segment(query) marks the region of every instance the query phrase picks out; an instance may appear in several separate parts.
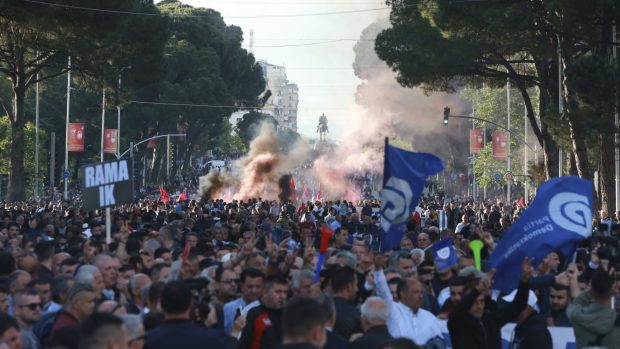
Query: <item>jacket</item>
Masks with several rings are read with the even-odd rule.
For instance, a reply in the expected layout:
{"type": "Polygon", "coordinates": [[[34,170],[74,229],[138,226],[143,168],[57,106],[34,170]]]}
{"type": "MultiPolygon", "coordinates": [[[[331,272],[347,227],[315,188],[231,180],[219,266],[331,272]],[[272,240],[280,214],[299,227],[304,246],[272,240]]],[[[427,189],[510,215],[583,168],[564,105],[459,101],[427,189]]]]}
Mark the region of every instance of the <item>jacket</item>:
{"type": "Polygon", "coordinates": [[[344,337],[344,338],[349,339],[353,333],[362,333],[361,322],[361,316],[360,311],[347,300],[340,297],[334,297],[334,303],[336,311],[336,321],[333,330],[334,333],[344,337]]]}
{"type": "Polygon", "coordinates": [[[239,342],[238,349],[274,349],[281,345],[282,340],[281,325],[282,309],[271,309],[267,307],[261,302],[258,306],[250,310],[246,318],[246,325],[242,332],[239,342]]]}
{"type": "Polygon", "coordinates": [[[545,318],[536,314],[531,314],[529,317],[515,327],[514,334],[510,348],[513,349],[552,349],[553,345],[551,335],[547,327],[545,318]]]}
{"type": "Polygon", "coordinates": [[[491,302],[488,298],[485,311],[479,320],[468,313],[470,309],[476,300],[480,293],[475,289],[463,297],[461,301],[454,308],[451,312],[448,321],[448,327],[453,349],[501,349],[501,328],[510,321],[514,320],[527,304],[529,287],[527,283],[520,283],[514,301],[508,304],[504,310],[489,311],[489,304],[491,302]]]}
{"type": "Polygon", "coordinates": [[[234,349],[233,339],[229,337],[223,336],[216,332],[193,324],[190,320],[166,320],[163,324],[146,333],[144,349],[165,349],[169,348],[200,349],[204,348],[207,342],[210,349],[234,349]]]}
{"type": "Polygon", "coordinates": [[[589,346],[594,346],[599,336],[601,341],[598,345],[609,349],[620,348],[620,328],[617,324],[617,315],[615,310],[595,302],[586,290],[584,291],[568,305],[566,313],[570,321],[572,322],[575,335],[577,348],[581,348],[589,346]]]}
{"type": "Polygon", "coordinates": [[[390,334],[386,324],[369,328],[367,332],[361,337],[352,342],[351,347],[357,349],[378,349],[384,343],[394,338],[390,334]]]}

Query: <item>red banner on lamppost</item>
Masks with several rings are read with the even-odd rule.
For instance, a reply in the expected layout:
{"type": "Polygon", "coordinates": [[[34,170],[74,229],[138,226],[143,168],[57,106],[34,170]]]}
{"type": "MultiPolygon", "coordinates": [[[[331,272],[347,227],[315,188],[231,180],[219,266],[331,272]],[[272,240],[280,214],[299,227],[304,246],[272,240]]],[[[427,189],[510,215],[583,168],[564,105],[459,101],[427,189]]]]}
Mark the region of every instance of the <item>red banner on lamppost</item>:
{"type": "Polygon", "coordinates": [[[117,129],[105,129],[104,132],[104,153],[115,154],[117,153],[118,147],[118,136],[117,129]]]}
{"type": "Polygon", "coordinates": [[[483,149],[484,145],[484,130],[482,129],[474,129],[470,130],[470,154],[477,154],[483,149]]]}
{"type": "Polygon", "coordinates": [[[504,131],[495,131],[492,135],[492,155],[494,160],[498,160],[503,161],[508,160],[509,152],[509,136],[508,132],[504,131]]]}
{"type": "Polygon", "coordinates": [[[85,123],[68,123],[68,152],[84,152],[84,131],[85,123]]]}

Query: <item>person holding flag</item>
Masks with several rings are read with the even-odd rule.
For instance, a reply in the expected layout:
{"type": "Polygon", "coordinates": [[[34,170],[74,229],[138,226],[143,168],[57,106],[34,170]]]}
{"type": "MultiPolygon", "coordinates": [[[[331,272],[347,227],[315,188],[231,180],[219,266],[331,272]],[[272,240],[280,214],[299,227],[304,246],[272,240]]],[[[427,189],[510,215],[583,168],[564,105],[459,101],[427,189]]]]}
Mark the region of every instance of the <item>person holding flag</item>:
{"type": "Polygon", "coordinates": [[[448,319],[448,327],[453,349],[498,349],[502,348],[501,329],[507,323],[515,320],[526,306],[529,293],[529,287],[528,282],[533,270],[531,259],[525,258],[521,264],[521,274],[519,280],[519,285],[514,299],[502,310],[497,309],[492,311],[486,306],[493,302],[490,298],[490,294],[493,276],[496,274],[495,270],[490,271],[487,275],[476,283],[467,285],[464,290],[462,299],[451,312],[448,319]]]}

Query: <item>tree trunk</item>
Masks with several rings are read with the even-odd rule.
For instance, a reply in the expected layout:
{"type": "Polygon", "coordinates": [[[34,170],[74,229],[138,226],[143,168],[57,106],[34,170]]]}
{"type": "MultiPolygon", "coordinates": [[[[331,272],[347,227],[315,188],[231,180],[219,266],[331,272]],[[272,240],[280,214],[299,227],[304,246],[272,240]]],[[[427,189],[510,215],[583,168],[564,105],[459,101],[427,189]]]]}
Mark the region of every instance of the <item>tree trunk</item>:
{"type": "Polygon", "coordinates": [[[614,151],[614,142],[613,135],[606,134],[602,134],[599,136],[600,152],[599,174],[600,180],[601,202],[601,209],[611,214],[615,211],[615,184],[614,151]]]}
{"type": "Polygon", "coordinates": [[[18,73],[13,84],[12,111],[11,122],[10,167],[7,200],[11,202],[26,200],[24,159],[25,139],[25,117],[24,113],[25,87],[25,78],[23,74],[24,65],[23,56],[18,62],[18,73]]]}
{"type": "Polygon", "coordinates": [[[574,152],[570,151],[566,153],[568,154],[567,155],[569,167],[569,175],[572,176],[577,176],[578,174],[575,156],[574,157],[574,152]]]}

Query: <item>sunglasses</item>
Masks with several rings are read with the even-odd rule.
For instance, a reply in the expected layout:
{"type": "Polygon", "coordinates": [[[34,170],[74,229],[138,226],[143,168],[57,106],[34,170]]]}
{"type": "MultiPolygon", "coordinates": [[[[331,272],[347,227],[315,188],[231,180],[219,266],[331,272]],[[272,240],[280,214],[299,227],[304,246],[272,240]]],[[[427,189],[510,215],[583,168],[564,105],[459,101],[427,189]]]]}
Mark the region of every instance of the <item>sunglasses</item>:
{"type": "Polygon", "coordinates": [[[239,283],[240,279],[223,279],[221,282],[226,284],[239,283]]]}
{"type": "Polygon", "coordinates": [[[43,303],[30,303],[32,304],[18,305],[18,307],[23,308],[28,308],[28,309],[33,311],[37,309],[41,309],[43,307],[43,303]]]}

